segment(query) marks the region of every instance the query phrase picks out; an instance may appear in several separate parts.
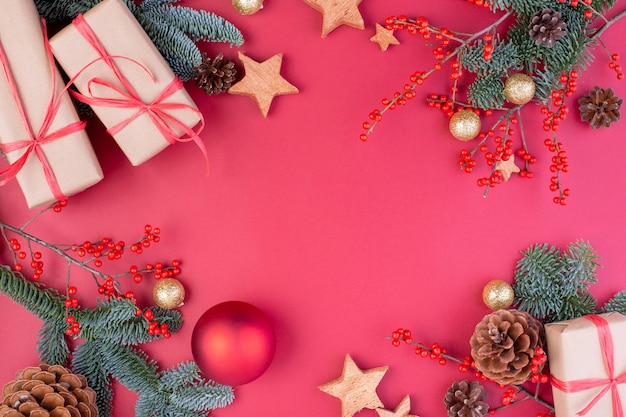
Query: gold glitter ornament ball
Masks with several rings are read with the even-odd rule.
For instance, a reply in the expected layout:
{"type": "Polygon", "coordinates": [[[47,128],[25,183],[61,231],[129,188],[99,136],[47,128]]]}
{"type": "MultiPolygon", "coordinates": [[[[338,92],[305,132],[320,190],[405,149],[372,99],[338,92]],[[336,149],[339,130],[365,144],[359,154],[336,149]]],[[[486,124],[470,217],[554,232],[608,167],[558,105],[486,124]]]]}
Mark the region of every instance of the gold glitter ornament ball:
{"type": "Polygon", "coordinates": [[[243,15],[251,15],[259,11],[263,6],[263,0],[232,0],[233,5],[238,12],[243,15]]]}
{"type": "Polygon", "coordinates": [[[488,282],[483,289],[483,300],[487,307],[493,310],[507,309],[513,303],[514,297],[514,290],[510,284],[502,280],[493,280],[488,282]]]}
{"type": "Polygon", "coordinates": [[[462,141],[468,141],[476,137],[480,133],[481,125],[480,117],[472,111],[468,110],[460,110],[451,117],[449,124],[449,130],[453,137],[462,141]]]}
{"type": "Polygon", "coordinates": [[[532,100],[535,94],[536,87],[535,83],[530,76],[522,73],[518,73],[513,75],[506,80],[503,93],[506,99],[510,102],[517,105],[522,105],[527,103],[532,100]]]}
{"type": "Polygon", "coordinates": [[[173,309],[182,306],[185,296],[185,291],[181,282],[174,278],[165,278],[158,281],[153,290],[153,297],[156,304],[161,307],[167,309],[173,309]]]}

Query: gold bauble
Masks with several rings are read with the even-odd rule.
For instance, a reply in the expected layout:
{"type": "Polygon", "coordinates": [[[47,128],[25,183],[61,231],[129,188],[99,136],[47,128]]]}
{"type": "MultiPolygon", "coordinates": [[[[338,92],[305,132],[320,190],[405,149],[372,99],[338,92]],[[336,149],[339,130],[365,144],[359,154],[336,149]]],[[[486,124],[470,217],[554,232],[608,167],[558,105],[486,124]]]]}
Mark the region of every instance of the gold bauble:
{"type": "Polygon", "coordinates": [[[517,105],[522,105],[527,103],[533,99],[536,88],[535,83],[531,77],[522,73],[516,73],[506,80],[503,93],[506,99],[510,102],[517,105]]]}
{"type": "Polygon", "coordinates": [[[161,307],[167,309],[173,309],[182,306],[185,296],[185,291],[181,282],[174,278],[165,278],[158,281],[153,290],[153,297],[156,304],[161,307]]]}
{"type": "Polygon", "coordinates": [[[263,0],[232,0],[233,5],[238,12],[243,15],[250,15],[255,13],[259,11],[263,6],[263,0]]]}
{"type": "Polygon", "coordinates": [[[472,111],[468,110],[460,110],[451,117],[449,124],[449,132],[457,139],[463,141],[468,141],[476,137],[480,133],[481,125],[480,117],[472,111]]]}
{"type": "Polygon", "coordinates": [[[507,309],[513,303],[514,297],[514,290],[510,284],[502,280],[492,280],[487,283],[483,289],[483,300],[487,307],[493,310],[507,309]]]}

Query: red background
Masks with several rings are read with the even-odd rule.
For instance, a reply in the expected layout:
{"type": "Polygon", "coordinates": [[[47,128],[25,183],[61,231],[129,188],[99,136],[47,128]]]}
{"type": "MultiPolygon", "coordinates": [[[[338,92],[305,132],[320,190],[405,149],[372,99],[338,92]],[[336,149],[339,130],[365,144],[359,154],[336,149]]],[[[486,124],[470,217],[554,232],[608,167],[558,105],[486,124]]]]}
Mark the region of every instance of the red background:
{"type": "MultiPolygon", "coordinates": [[[[214,412],[214,416],[341,416],[340,402],[316,388],[340,375],[345,354],[350,353],[361,368],[390,366],[377,391],[386,407],[392,410],[406,394],[411,395],[413,415],[432,416],[444,414],[442,399],[448,386],[462,377],[453,369],[416,358],[409,347],[393,349],[385,337],[398,326],[411,328],[416,338],[427,343],[436,341],[461,358],[469,352],[468,340],[475,324],[489,311],[480,300],[485,282],[498,278],[511,281],[516,261],[530,244],[546,242],[562,247],[579,238],[589,241],[603,259],[593,294],[602,302],[623,288],[625,179],[620,170],[626,146],[622,132],[624,121],[597,132],[579,120],[575,101],[594,86],[612,87],[618,96],[626,97],[626,83],[617,81],[601,48],[596,49],[597,60],[580,78],[578,91],[569,101],[573,112],[557,134],[568,152],[571,169],[562,182],[573,191],[566,208],[553,204],[539,106],[526,105],[524,123],[531,151],[539,158],[532,181],[517,176],[483,196],[475,181],[488,172],[482,165],[477,174],[465,175],[457,167],[457,156],[462,145],[448,134],[446,117],[423,104],[426,94],[447,90],[446,73],[433,77],[408,106],[389,114],[365,144],[357,138],[369,112],[406,82],[412,72],[432,67],[432,53],[422,40],[398,33],[401,44],[384,53],[369,39],[388,14],[426,15],[433,24],[469,33],[494,21],[494,15],[460,0],[433,2],[366,0],[359,6],[367,27],[363,30],[342,26],[321,39],[322,15],[300,0],[266,0],[264,9],[252,16],[240,16],[228,1],[186,0],[182,5],[211,10],[229,19],[242,30],[247,42],[240,48],[205,43],[201,47],[215,55],[219,50],[235,61],[238,49],[259,62],[283,52],[282,76],[300,89],[300,94],[276,97],[265,120],[252,99],[225,94],[211,98],[189,83],[188,88],[208,122],[202,136],[209,151],[211,174],[205,178],[202,157],[193,145],[174,145],[140,167],[132,167],[96,121],[88,129],[106,176],[102,182],[71,199],[61,214],[46,213],[27,229],[51,242],[70,243],[107,236],[130,241],[141,235],[145,223],[162,228],[162,241],[138,261],[130,255],[112,268],[119,272],[133,263],[181,258],[188,297],[182,310],[185,326],[171,338],[143,346],[165,368],[191,358],[190,338],[196,319],[211,306],[226,300],[245,300],[264,310],[275,325],[278,347],[270,369],[256,381],[237,388],[235,404],[214,412]]],[[[35,344],[40,321],[5,297],[1,298],[0,381],[9,381],[17,369],[37,363],[35,344]]],[[[0,220],[19,226],[34,213],[27,209],[16,182],[1,188],[0,220]]],[[[48,254],[44,283],[62,290],[64,284],[64,266],[48,254]]],[[[623,53],[626,20],[614,25],[603,38],[611,51],[623,53]]],[[[92,304],[96,294],[90,279],[77,271],[72,280],[84,305],[92,304]]],[[[116,385],[116,416],[129,415],[136,396],[116,385]]],[[[138,294],[140,305],[150,304],[152,281],[127,286],[138,294]]],[[[544,410],[528,404],[526,414],[544,410]]]]}

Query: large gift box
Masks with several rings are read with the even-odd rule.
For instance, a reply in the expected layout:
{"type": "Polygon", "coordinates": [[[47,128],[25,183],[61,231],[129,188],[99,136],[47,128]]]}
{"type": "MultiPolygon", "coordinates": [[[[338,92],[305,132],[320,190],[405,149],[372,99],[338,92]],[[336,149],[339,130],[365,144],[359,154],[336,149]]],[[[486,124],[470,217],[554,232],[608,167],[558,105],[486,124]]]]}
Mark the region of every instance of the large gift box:
{"type": "Polygon", "coordinates": [[[15,177],[22,189],[29,207],[41,206],[74,194],[100,181],[103,175],[99,164],[69,96],[64,90],[64,86],[51,53],[46,46],[41,20],[32,0],[0,0],[0,44],[2,49],[0,71],[0,147],[11,165],[3,170],[2,184],[15,177]]]}
{"type": "Polygon", "coordinates": [[[576,417],[580,416],[593,417],[623,417],[622,400],[626,398],[626,323],[626,316],[616,313],[607,313],[598,315],[590,315],[567,321],[545,325],[548,347],[548,353],[556,417],[576,417]]]}
{"type": "Polygon", "coordinates": [[[171,69],[126,5],[120,0],[104,0],[86,13],[77,17],[72,24],[63,29],[50,40],[55,57],[83,96],[83,100],[90,105],[133,165],[138,165],[151,158],[169,145],[178,141],[181,136],[187,139],[194,134],[192,130],[203,118],[193,101],[171,69]],[[146,105],[152,106],[149,112],[146,105]]]}

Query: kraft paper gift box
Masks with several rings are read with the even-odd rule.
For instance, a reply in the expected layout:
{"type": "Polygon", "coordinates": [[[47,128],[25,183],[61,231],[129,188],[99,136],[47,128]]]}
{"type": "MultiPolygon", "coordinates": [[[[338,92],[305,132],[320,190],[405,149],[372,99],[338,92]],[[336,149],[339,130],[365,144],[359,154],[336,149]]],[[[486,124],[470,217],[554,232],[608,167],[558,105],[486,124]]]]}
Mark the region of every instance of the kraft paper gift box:
{"type": "MultiPolygon", "coordinates": [[[[151,103],[167,89],[176,77],[174,73],[125,4],[120,0],[104,0],[58,33],[50,41],[55,56],[60,65],[70,77],[75,77],[74,84],[83,95],[103,97],[111,99],[122,98],[121,92],[126,93],[133,89],[137,99],[144,103],[151,103]],[[81,31],[79,23],[88,26],[87,31],[92,33],[102,49],[100,53],[81,31]],[[92,80],[100,80],[117,88],[118,93],[92,80]],[[106,55],[114,57],[109,61],[100,58],[106,55]]],[[[166,109],[168,116],[162,120],[173,130],[173,136],[167,137],[146,111],[137,116],[138,108],[125,108],[114,105],[91,105],[98,118],[102,121],[132,164],[139,165],[157,154],[185,133],[183,124],[189,132],[202,118],[195,104],[181,84],[180,88],[159,102],[166,103],[178,103],[180,108],[166,109]],[[170,116],[178,120],[179,124],[171,123],[170,116]],[[120,129],[113,127],[121,123],[126,125],[120,129]]]]}
{"type": "Polygon", "coordinates": [[[23,157],[27,159],[15,176],[30,208],[45,205],[79,192],[100,181],[103,177],[101,169],[84,129],[76,128],[74,132],[57,137],[53,134],[58,130],[79,122],[79,118],[69,95],[63,91],[64,85],[54,63],[52,55],[47,52],[40,17],[32,0],[0,0],[0,43],[2,47],[4,65],[0,66],[0,142],[7,160],[17,170],[23,157]],[[58,101],[58,111],[49,106],[52,97],[58,101]],[[44,121],[47,115],[51,121],[46,129],[44,121]],[[36,146],[32,138],[39,141],[36,146]],[[59,187],[56,193],[51,189],[59,187]],[[45,168],[51,171],[46,175],[45,168]]]}
{"type": "Polygon", "coordinates": [[[598,315],[590,315],[567,321],[545,325],[548,350],[548,355],[556,417],[577,417],[586,411],[585,417],[599,417],[624,416],[618,412],[622,401],[626,400],[626,326],[626,317],[618,313],[606,313],[598,315]]]}

